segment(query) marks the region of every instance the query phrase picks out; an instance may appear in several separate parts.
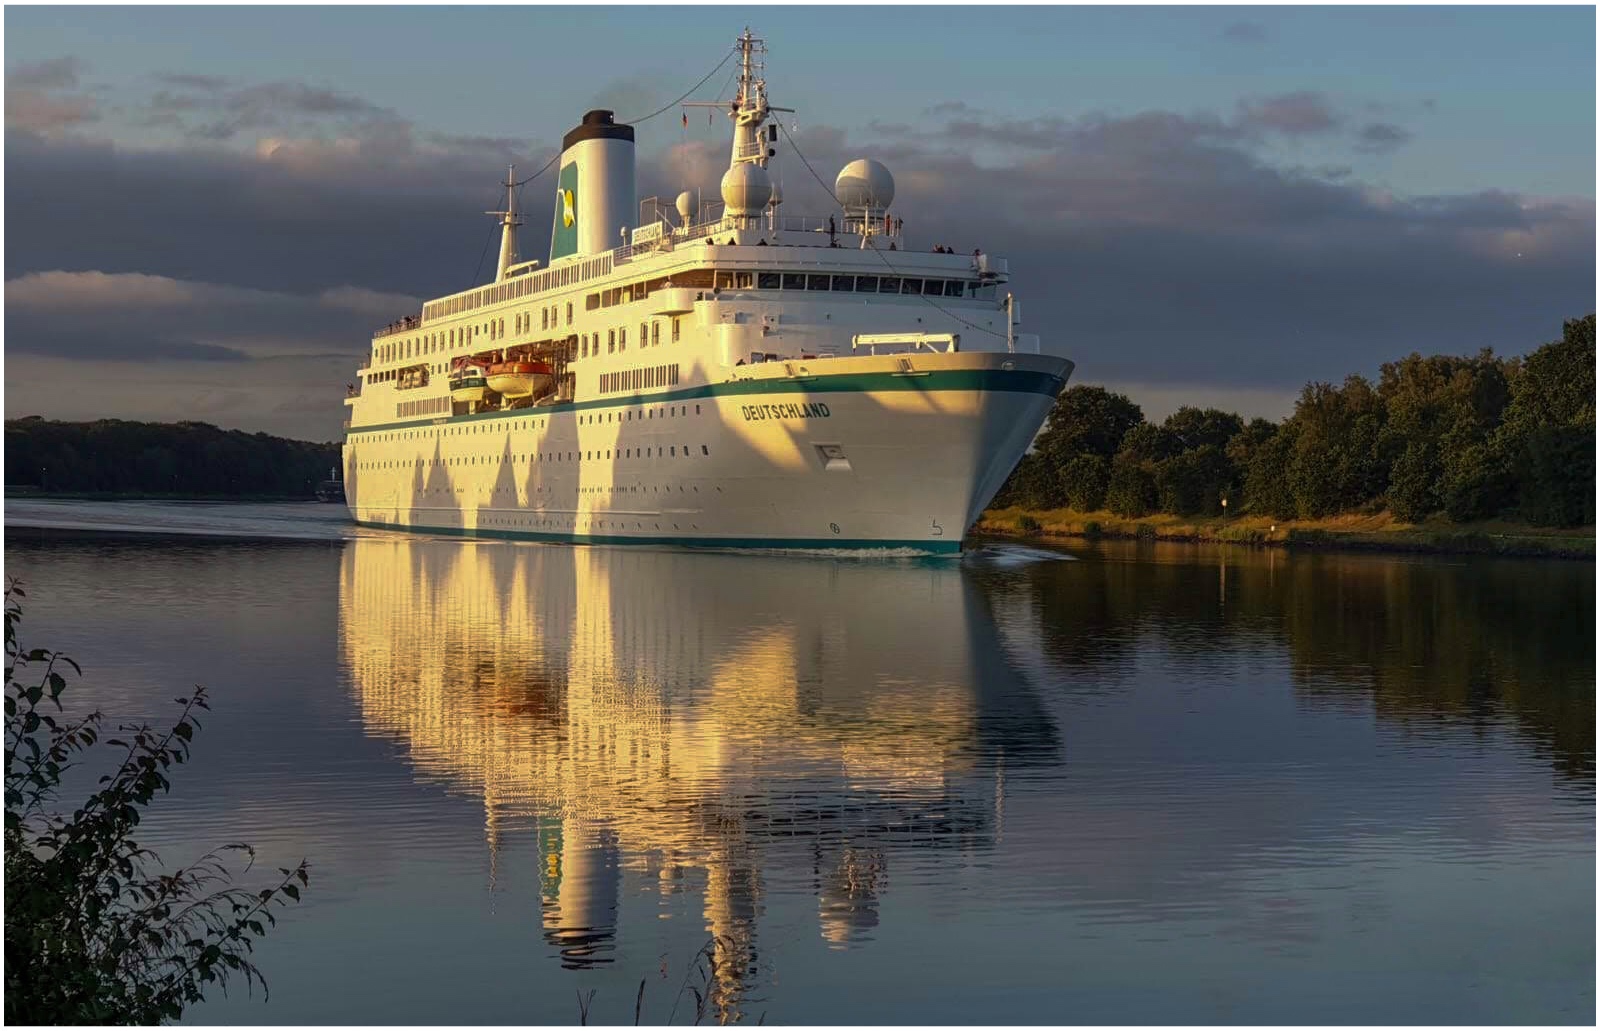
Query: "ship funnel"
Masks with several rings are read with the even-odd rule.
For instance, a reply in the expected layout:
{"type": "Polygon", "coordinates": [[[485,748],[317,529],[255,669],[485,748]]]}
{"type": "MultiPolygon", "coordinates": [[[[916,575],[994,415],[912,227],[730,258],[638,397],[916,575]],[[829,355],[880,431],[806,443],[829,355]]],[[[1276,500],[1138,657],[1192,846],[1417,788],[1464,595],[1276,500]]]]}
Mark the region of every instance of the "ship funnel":
{"type": "Polygon", "coordinates": [[[552,264],[559,259],[600,253],[618,247],[620,230],[633,228],[636,214],[634,127],[616,123],[611,110],[593,110],[585,114],[580,125],[564,135],[549,257],[552,264]]]}

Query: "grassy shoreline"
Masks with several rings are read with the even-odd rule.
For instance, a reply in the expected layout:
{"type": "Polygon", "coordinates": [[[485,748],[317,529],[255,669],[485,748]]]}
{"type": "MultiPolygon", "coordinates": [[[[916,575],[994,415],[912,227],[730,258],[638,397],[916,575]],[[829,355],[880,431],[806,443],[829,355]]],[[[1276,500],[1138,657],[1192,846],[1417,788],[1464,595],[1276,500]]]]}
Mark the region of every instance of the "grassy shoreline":
{"type": "Polygon", "coordinates": [[[1498,520],[1456,525],[1442,519],[1416,524],[1403,523],[1388,513],[1342,515],[1318,520],[1277,521],[1267,517],[1187,517],[1156,513],[1140,519],[1129,519],[1103,511],[1084,513],[1068,509],[1040,511],[1006,507],[985,512],[973,530],[997,536],[1146,539],[1173,541],[1231,543],[1255,546],[1450,554],[1485,554],[1594,560],[1595,552],[1594,528],[1544,528],[1498,520]]]}

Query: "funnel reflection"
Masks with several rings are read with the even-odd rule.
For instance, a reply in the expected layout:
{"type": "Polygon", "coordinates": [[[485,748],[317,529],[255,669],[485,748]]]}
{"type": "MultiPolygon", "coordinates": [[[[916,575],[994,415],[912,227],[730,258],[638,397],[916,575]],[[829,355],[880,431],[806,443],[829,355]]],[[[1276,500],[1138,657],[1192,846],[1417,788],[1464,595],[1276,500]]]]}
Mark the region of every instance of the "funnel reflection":
{"type": "Polygon", "coordinates": [[[713,1000],[719,1018],[732,1019],[758,960],[756,942],[769,876],[813,886],[820,937],[838,948],[870,940],[895,848],[988,848],[1002,800],[1002,766],[1054,754],[1054,731],[1005,662],[984,595],[958,563],[903,563],[364,539],[346,547],[341,570],[341,646],[368,731],[402,741],[419,773],[483,797],[491,857],[505,827],[536,827],[544,933],[563,965],[579,968],[609,961],[617,939],[624,877],[655,883],[662,894],[701,889],[706,930],[715,941],[713,1000]]]}

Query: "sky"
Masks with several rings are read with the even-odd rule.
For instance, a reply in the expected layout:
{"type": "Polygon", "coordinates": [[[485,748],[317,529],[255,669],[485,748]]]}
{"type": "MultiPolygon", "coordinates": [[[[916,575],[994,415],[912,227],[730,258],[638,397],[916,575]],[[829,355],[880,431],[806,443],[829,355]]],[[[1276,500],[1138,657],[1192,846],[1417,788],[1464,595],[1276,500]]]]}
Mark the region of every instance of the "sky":
{"type": "MultiPolygon", "coordinates": [[[[769,44],[768,87],[804,157],[825,181],[852,157],[877,157],[893,170],[909,240],[1007,256],[1029,331],[1079,364],[1074,380],[1125,390],[1154,418],[1191,403],[1281,417],[1305,381],[1366,374],[1411,351],[1525,353],[1595,306],[1595,16],[1592,8],[1011,8],[965,5],[942,8],[7,8],[5,13],[6,417],[191,419],[322,440],[339,437],[342,393],[377,326],[485,277],[496,183],[508,163],[539,169],[584,110],[601,105],[630,121],[667,105],[722,62],[746,17],[769,44]]],[[[728,122],[671,109],[638,127],[641,196],[715,187],[727,158],[728,122]]],[[[786,147],[775,164],[789,214],[828,212],[830,197],[786,147]]],[[[549,216],[535,187],[522,247],[539,257],[549,216]]],[[[731,62],[691,98],[729,97],[731,62]]]]}

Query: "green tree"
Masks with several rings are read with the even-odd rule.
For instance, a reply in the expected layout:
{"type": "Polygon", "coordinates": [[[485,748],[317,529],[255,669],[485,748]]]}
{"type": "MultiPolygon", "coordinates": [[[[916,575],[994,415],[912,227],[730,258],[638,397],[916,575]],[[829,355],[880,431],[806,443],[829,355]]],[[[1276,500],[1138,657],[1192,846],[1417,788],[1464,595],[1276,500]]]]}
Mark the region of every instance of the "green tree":
{"type": "Polygon", "coordinates": [[[20,647],[17,637],[22,589],[12,580],[5,591],[5,1018],[9,1024],[153,1024],[180,1018],[186,1006],[202,999],[207,988],[241,976],[248,986],[266,985],[248,957],[255,942],[275,921],[273,909],[297,899],[308,878],[305,862],[258,892],[230,886],[233,858],[254,856],[246,845],[228,845],[170,873],[158,872],[158,858],[132,838],[145,808],[169,788],[168,773],[187,760],[199,713],[207,708],[203,689],[179,700],[179,718],[164,732],[145,725],[120,727],[122,738],[102,739],[100,713],[69,720],[60,715],[66,669],[78,666],[61,653],[20,647]],[[94,793],[67,817],[55,812],[63,773],[88,758],[97,747],[113,754],[112,765],[94,793]]]}
{"type": "Polygon", "coordinates": [[[1291,420],[1251,450],[1245,474],[1243,491],[1245,504],[1250,513],[1284,519],[1295,517],[1298,505],[1289,480],[1289,472],[1297,450],[1297,427],[1291,420]]]}
{"type": "Polygon", "coordinates": [[[1387,470],[1379,455],[1379,441],[1384,419],[1382,401],[1365,377],[1349,376],[1340,388],[1326,383],[1310,383],[1304,388],[1292,419],[1296,425],[1295,452],[1288,471],[1290,487],[1295,497],[1297,514],[1303,518],[1318,518],[1358,507],[1377,498],[1385,488],[1387,470]]]}
{"type": "Polygon", "coordinates": [[[1564,322],[1562,339],[1545,345],[1530,353],[1511,378],[1511,400],[1502,423],[1494,437],[1493,446],[1513,482],[1517,507],[1523,518],[1541,525],[1589,525],[1594,523],[1595,469],[1595,315],[1564,322]]]}
{"type": "Polygon", "coordinates": [[[1037,463],[1025,471],[1019,467],[1019,484],[1006,496],[1020,499],[1016,503],[1035,508],[1056,508],[1068,505],[1085,512],[1101,508],[1104,503],[1111,472],[1111,460],[1127,431],[1143,422],[1142,410],[1125,396],[1100,387],[1079,385],[1068,389],[1058,396],[1045,427],[1036,440],[1030,455],[1037,463]]]}

